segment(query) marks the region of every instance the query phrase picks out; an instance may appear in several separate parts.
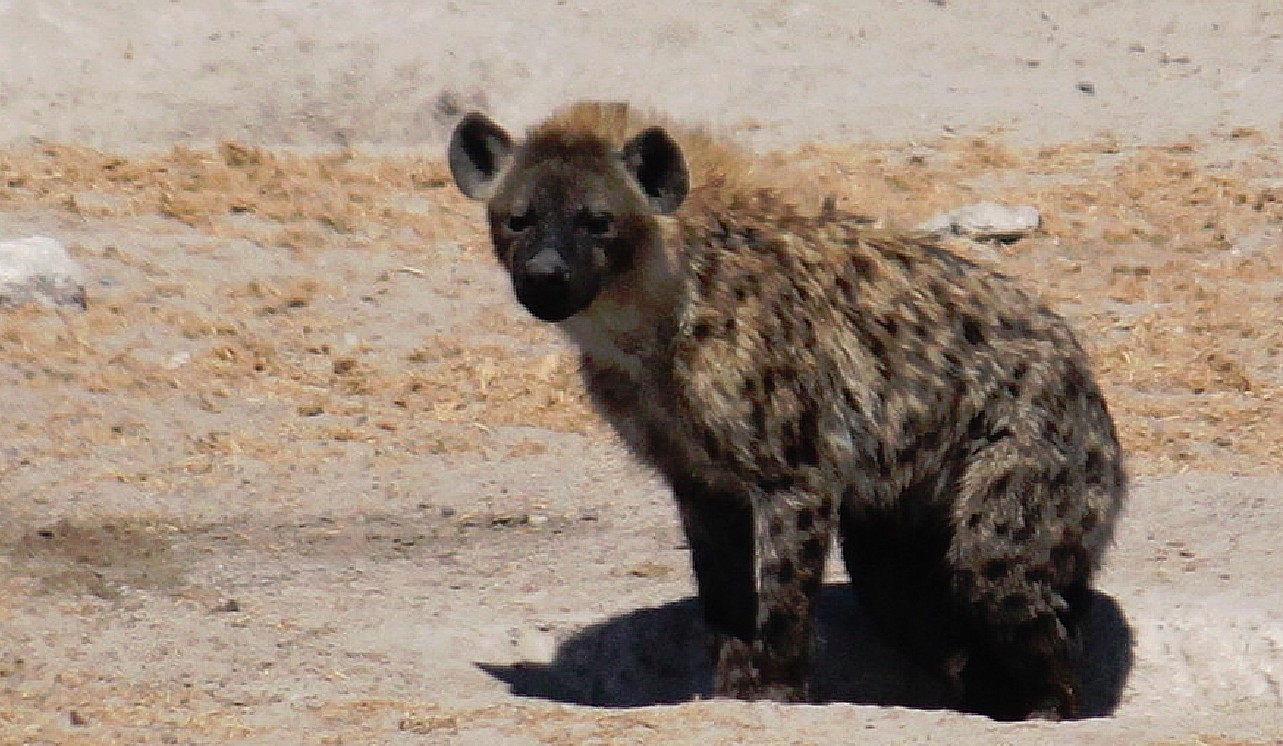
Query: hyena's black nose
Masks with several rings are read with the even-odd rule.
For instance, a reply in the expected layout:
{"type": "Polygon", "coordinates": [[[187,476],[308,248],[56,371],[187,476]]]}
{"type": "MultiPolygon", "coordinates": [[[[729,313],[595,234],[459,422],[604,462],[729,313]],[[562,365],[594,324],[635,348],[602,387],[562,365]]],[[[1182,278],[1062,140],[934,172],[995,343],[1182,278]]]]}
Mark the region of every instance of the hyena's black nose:
{"type": "Polygon", "coordinates": [[[524,270],[527,282],[547,287],[566,286],[571,278],[570,267],[555,248],[548,247],[541,250],[525,263],[524,270]]]}

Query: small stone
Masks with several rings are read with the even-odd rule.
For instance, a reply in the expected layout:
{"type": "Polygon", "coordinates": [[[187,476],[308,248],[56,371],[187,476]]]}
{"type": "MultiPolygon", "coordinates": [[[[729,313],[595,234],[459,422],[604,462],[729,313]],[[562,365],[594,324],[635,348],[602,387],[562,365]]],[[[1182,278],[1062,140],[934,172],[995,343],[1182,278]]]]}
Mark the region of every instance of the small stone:
{"type": "Polygon", "coordinates": [[[72,259],[63,245],[55,239],[40,235],[21,239],[0,241],[0,308],[36,303],[57,306],[75,306],[82,310],[86,307],[83,268],[72,259]]]}
{"type": "Polygon", "coordinates": [[[457,732],[459,725],[457,717],[453,716],[421,716],[403,718],[397,723],[400,731],[416,734],[428,734],[436,732],[457,732]]]}
{"type": "Polygon", "coordinates": [[[919,230],[941,237],[952,235],[964,236],[976,241],[991,241],[1012,242],[1032,234],[1040,224],[1040,215],[1034,206],[1010,206],[986,202],[966,206],[934,217],[919,226],[919,230]]]}
{"type": "Polygon", "coordinates": [[[90,191],[75,192],[71,197],[71,207],[77,214],[87,217],[109,217],[127,215],[131,212],[130,199],[121,196],[90,191]]]}
{"type": "Polygon", "coordinates": [[[1089,81],[1081,81],[1075,86],[1078,91],[1087,95],[1095,95],[1096,91],[1096,88],[1093,82],[1089,81]]]}

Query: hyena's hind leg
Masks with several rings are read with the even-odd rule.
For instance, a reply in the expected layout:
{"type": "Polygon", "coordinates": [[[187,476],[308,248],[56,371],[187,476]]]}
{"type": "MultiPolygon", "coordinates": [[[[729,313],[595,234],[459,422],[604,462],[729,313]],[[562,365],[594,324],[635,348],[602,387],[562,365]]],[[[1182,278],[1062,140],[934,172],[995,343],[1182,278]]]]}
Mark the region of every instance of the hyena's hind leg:
{"type": "Polygon", "coordinates": [[[1080,626],[1092,600],[1088,587],[1099,550],[1090,543],[1103,540],[1095,529],[1103,519],[1096,507],[1106,499],[1080,470],[1064,463],[1064,456],[1035,448],[998,447],[994,453],[978,458],[961,483],[972,489],[960,496],[958,524],[947,556],[952,569],[951,593],[962,612],[968,633],[952,669],[969,709],[1006,721],[1043,713],[1066,719],[1082,716],[1077,666],[1081,651],[1080,626]]]}
{"type": "Polygon", "coordinates": [[[951,514],[947,506],[932,506],[928,498],[911,488],[899,504],[891,506],[874,506],[850,492],[843,500],[840,512],[841,546],[843,559],[860,607],[889,642],[927,670],[940,671],[946,658],[955,652],[963,636],[961,611],[951,592],[953,574],[947,559],[954,532],[951,514]],[[904,508],[905,503],[919,506],[910,514],[904,508]]]}
{"type": "Polygon", "coordinates": [[[809,497],[806,492],[773,491],[751,497],[714,492],[692,482],[674,487],[689,543],[706,623],[713,639],[714,696],[799,702],[806,701],[813,627],[812,613],[822,578],[834,513],[831,500],[809,497]]]}

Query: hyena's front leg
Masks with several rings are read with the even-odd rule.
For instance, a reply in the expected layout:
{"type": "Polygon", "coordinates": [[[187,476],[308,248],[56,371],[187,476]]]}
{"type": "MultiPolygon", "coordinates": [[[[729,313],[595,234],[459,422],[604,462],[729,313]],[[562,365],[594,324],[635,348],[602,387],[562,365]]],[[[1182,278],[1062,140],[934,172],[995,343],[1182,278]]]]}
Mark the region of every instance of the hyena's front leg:
{"type": "Polygon", "coordinates": [[[751,497],[719,493],[688,482],[675,489],[688,539],[706,622],[713,640],[714,696],[785,701],[805,701],[812,634],[812,609],[820,584],[830,536],[833,511],[831,502],[794,489],[772,489],[751,497]]]}
{"type": "Polygon", "coordinates": [[[705,622],[712,641],[712,655],[715,669],[713,688],[715,697],[756,698],[760,680],[753,656],[757,614],[753,556],[753,516],[750,503],[744,496],[717,492],[695,482],[683,482],[673,484],[690,550],[705,622]]]}

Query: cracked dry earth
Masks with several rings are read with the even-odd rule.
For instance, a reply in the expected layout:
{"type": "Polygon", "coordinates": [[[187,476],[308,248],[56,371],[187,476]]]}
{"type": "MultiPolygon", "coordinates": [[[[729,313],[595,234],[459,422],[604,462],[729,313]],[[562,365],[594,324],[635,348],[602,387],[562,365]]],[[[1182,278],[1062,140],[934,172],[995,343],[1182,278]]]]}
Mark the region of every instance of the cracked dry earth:
{"type": "Polygon", "coordinates": [[[1283,462],[1283,188],[1278,137],[1241,129],[1159,147],[1126,147],[1105,139],[1021,150],[967,137],[910,146],[804,146],[788,156],[807,179],[886,225],[913,225],[941,210],[981,200],[1038,205],[1045,219],[1037,235],[1009,245],[956,244],[956,249],[1021,277],[1073,320],[1091,348],[1129,453],[1135,493],[1102,577],[1093,628],[1089,699],[1103,716],[1076,723],[997,723],[944,709],[936,685],[879,644],[834,566],[825,591],[816,706],[711,701],[684,543],[664,487],[630,461],[586,405],[565,343],[520,313],[488,255],[477,208],[455,193],[439,160],[355,152],[269,152],[236,144],[124,156],[62,145],[0,151],[0,227],[5,235],[52,235],[67,243],[91,275],[87,312],[24,308],[0,315],[0,698],[0,742],[41,744],[318,743],[582,744],[895,743],[1277,744],[1283,741],[1283,503],[1279,494],[1283,462]]]}

